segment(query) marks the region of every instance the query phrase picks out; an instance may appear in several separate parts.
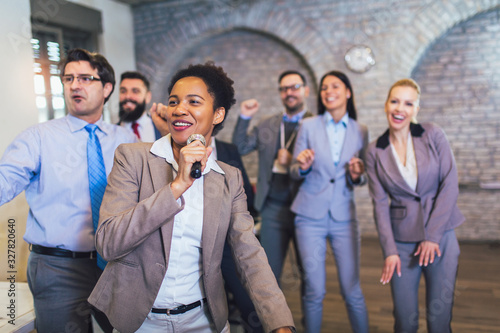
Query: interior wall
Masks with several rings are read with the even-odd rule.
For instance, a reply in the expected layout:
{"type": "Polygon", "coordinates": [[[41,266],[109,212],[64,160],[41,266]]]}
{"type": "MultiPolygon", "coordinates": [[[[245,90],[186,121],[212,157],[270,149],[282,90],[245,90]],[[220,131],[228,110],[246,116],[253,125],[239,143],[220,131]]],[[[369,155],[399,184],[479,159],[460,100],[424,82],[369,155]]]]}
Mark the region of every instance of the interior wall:
{"type": "MultiPolygon", "coordinates": [[[[209,2],[199,0],[187,2],[165,2],[136,6],[134,10],[136,51],[138,68],[151,78],[153,96],[165,96],[167,83],[172,74],[183,64],[188,51],[204,53],[197,46],[214,41],[217,35],[222,38],[210,52],[214,54],[224,53],[223,59],[234,59],[242,68],[231,77],[237,82],[242,82],[244,92],[256,96],[260,96],[250,77],[245,77],[245,72],[258,72],[263,65],[259,60],[259,51],[266,53],[264,44],[256,43],[252,52],[241,52],[242,45],[230,38],[224,41],[223,37],[234,31],[245,29],[252,30],[263,39],[273,39],[290,50],[294,50],[316,80],[329,70],[335,69],[346,72],[354,86],[359,122],[369,125],[370,140],[377,138],[388,126],[383,112],[385,99],[389,88],[395,80],[410,76],[425,56],[428,49],[435,41],[448,34],[451,28],[472,19],[479,14],[497,10],[500,5],[500,0],[479,1],[443,0],[406,1],[388,0],[370,2],[359,0],[317,0],[307,1],[289,0],[209,2]],[[345,52],[354,45],[367,45],[374,51],[376,62],[375,66],[365,73],[356,73],[349,70],[344,61],[345,52]]],[[[462,190],[459,205],[472,227],[459,233],[461,238],[500,240],[500,221],[497,215],[483,214],[486,204],[479,206],[467,205],[476,198],[477,194],[462,190]]],[[[356,190],[357,211],[363,235],[376,236],[376,231],[373,219],[372,206],[366,186],[356,190]]],[[[490,39],[481,39],[464,45],[472,54],[479,48],[496,48],[498,19],[491,18],[490,39]]],[[[478,173],[474,165],[464,163],[459,166],[460,182],[464,185],[470,185],[471,180],[466,175],[478,173]]],[[[496,182],[499,173],[494,162],[482,174],[488,174],[488,182],[496,182]]],[[[256,156],[244,159],[250,170],[250,176],[255,176],[256,156]]],[[[472,135],[468,142],[475,145],[474,150],[484,152],[483,140],[476,141],[472,135]]],[[[485,119],[491,118],[491,105],[482,107],[481,112],[485,119]]],[[[471,73],[469,80],[482,81],[482,73],[471,73]]],[[[485,73],[499,65],[492,60],[484,69],[485,73]]],[[[485,193],[477,177],[473,182],[476,190],[485,193]]],[[[272,111],[273,104],[262,97],[266,104],[261,108],[272,111]]],[[[263,74],[270,83],[274,81],[272,72],[263,74]]],[[[490,149],[486,153],[492,161],[496,152],[490,149]]],[[[281,70],[287,69],[291,63],[284,59],[281,70]]],[[[468,118],[461,117],[461,125],[467,128],[468,118]]],[[[472,70],[455,66],[455,72],[472,70]]],[[[447,126],[441,119],[436,118],[438,125],[447,126]]],[[[489,58],[494,58],[498,52],[492,50],[489,58]]],[[[470,103],[462,106],[470,112],[470,103]]],[[[449,41],[463,45],[456,38],[449,41]]],[[[267,96],[275,96],[271,89],[267,96]]],[[[265,63],[273,61],[268,56],[265,63]]],[[[485,195],[496,193],[489,190],[485,195]]],[[[473,34],[473,29],[464,34],[473,34]]],[[[196,62],[202,57],[191,59],[196,62]]],[[[495,146],[494,140],[488,145],[495,146]]]]}
{"type": "MultiPolygon", "coordinates": [[[[134,24],[132,10],[130,6],[116,1],[108,0],[67,0],[101,11],[102,15],[103,33],[98,36],[99,52],[103,54],[114,68],[118,84],[121,73],[136,69],[134,41],[134,24]]],[[[113,123],[118,122],[118,95],[116,87],[113,94],[105,106],[110,112],[111,118],[107,120],[113,123]]]]}
{"type": "Polygon", "coordinates": [[[499,223],[500,207],[497,203],[500,198],[500,8],[474,16],[470,19],[455,26],[431,45],[412,75],[422,87],[421,108],[418,117],[420,121],[429,121],[437,123],[444,129],[455,155],[461,187],[461,194],[459,198],[459,206],[467,212],[468,222],[457,229],[457,234],[462,238],[500,239],[500,227],[499,223]]]}
{"type": "MultiPolygon", "coordinates": [[[[38,112],[35,105],[32,52],[30,41],[31,35],[30,12],[29,0],[0,2],[0,42],[2,46],[0,54],[0,61],[3,65],[1,89],[2,105],[0,127],[0,155],[4,152],[9,143],[24,129],[38,122],[38,112]]],[[[28,213],[28,207],[23,193],[14,200],[0,207],[0,263],[0,280],[6,280],[9,271],[17,271],[18,280],[25,280],[26,261],[22,259],[27,257],[28,252],[27,245],[22,239],[25,229],[25,223],[28,213]],[[15,268],[7,267],[7,260],[13,258],[7,256],[8,252],[8,240],[13,233],[15,237],[15,268]],[[14,221],[15,228],[12,233],[7,227],[9,220],[14,221]]]]}

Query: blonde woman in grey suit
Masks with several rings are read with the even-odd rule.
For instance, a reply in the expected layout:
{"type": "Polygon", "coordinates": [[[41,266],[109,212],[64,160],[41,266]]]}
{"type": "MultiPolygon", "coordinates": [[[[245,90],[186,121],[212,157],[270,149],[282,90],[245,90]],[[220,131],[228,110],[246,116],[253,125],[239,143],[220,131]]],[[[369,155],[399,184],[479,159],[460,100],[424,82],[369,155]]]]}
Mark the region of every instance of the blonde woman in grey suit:
{"type": "Polygon", "coordinates": [[[418,308],[418,293],[419,283],[422,273],[426,281],[427,329],[429,333],[442,333],[451,332],[451,322],[455,283],[458,265],[459,248],[454,229],[465,220],[457,207],[458,187],[458,176],[453,154],[443,131],[435,125],[427,123],[417,124],[415,119],[419,109],[420,89],[417,83],[410,79],[404,79],[395,83],[390,89],[385,107],[389,128],[383,135],[369,145],[366,158],[370,192],[374,207],[374,215],[385,260],[381,278],[382,285],[390,282],[394,304],[395,332],[417,332],[419,315],[418,308]]]}
{"type": "Polygon", "coordinates": [[[319,333],[321,329],[323,300],[326,293],[325,286],[326,278],[325,263],[327,242],[331,245],[336,261],[341,292],[344,299],[353,332],[368,332],[368,319],[367,310],[359,279],[360,236],[356,217],[353,190],[355,186],[365,184],[363,157],[368,141],[367,127],[357,123],[352,87],[346,75],[340,72],[333,71],[324,75],[320,82],[320,91],[318,95],[318,116],[304,120],[299,131],[294,151],[294,162],[291,167],[291,177],[304,180],[292,205],[291,209],[296,215],[295,223],[297,243],[305,274],[305,292],[303,298],[303,305],[306,329],[307,333],[319,333]]]}

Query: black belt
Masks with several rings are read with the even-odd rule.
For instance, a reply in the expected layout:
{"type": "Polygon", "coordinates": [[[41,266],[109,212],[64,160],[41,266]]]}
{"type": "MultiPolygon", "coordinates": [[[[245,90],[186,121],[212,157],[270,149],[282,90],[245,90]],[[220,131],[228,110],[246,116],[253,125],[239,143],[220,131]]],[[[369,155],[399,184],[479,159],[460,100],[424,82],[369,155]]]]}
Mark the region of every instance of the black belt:
{"type": "Polygon", "coordinates": [[[46,247],[38,245],[31,244],[31,251],[38,254],[54,256],[72,258],[85,258],[92,259],[97,257],[97,251],[85,252],[75,252],[68,250],[63,249],[46,247]]]}
{"type": "Polygon", "coordinates": [[[152,308],[151,311],[153,313],[170,315],[181,314],[198,307],[201,306],[201,305],[203,301],[203,304],[207,302],[206,298],[203,299],[187,305],[182,305],[173,309],[164,309],[152,308]]]}

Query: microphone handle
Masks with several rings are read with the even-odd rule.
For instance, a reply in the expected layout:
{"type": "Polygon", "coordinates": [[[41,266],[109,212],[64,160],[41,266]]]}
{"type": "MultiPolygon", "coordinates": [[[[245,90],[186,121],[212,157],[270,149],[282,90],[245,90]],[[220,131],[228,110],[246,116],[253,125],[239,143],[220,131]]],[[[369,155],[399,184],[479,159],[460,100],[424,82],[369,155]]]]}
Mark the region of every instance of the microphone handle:
{"type": "Polygon", "coordinates": [[[192,168],[190,174],[191,177],[195,179],[196,179],[200,178],[202,174],[201,167],[201,162],[198,161],[193,163],[192,168]]]}

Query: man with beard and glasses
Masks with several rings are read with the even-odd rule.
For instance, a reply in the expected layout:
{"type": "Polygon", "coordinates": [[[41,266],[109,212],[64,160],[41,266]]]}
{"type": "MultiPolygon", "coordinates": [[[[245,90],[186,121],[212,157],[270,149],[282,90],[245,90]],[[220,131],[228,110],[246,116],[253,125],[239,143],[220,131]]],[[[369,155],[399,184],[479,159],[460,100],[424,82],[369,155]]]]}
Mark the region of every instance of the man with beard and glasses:
{"type": "MultiPolygon", "coordinates": [[[[119,91],[119,111],[120,125],[128,129],[136,135],[138,139],[144,142],[152,142],[160,138],[161,134],[155,126],[150,116],[145,112],[146,106],[151,100],[150,84],[147,78],[139,72],[131,71],[122,73],[119,91]]],[[[153,105],[152,112],[156,109],[156,105],[153,105]]]]}
{"type": "MultiPolygon", "coordinates": [[[[298,188],[301,182],[293,181],[289,176],[288,169],[292,160],[292,154],[300,122],[303,118],[313,115],[306,110],[305,101],[309,94],[309,90],[304,75],[296,71],[285,71],[279,77],[278,81],[279,85],[278,90],[285,109],[283,113],[276,114],[265,117],[247,133],[251,119],[259,109],[259,103],[255,98],[241,102],[241,113],[236,125],[233,135],[233,142],[237,147],[240,154],[245,155],[255,150],[259,152],[259,163],[257,190],[254,206],[260,213],[262,220],[260,239],[268,258],[269,263],[278,281],[280,281],[284,261],[290,241],[295,238],[294,225],[294,214],[290,211],[290,207],[298,188]]],[[[298,256],[296,255],[300,271],[302,271],[298,256]]],[[[296,246],[294,241],[295,254],[297,254],[296,246]]]]}

